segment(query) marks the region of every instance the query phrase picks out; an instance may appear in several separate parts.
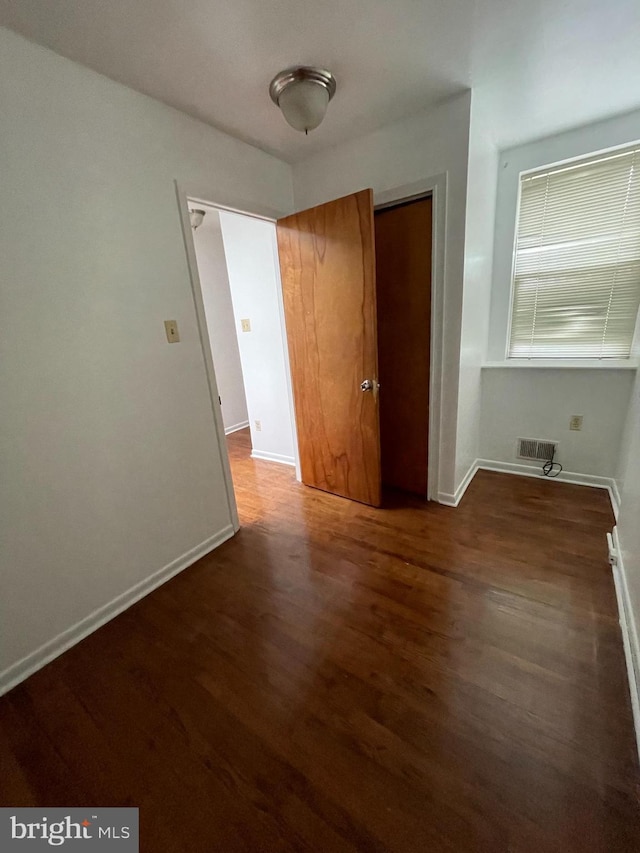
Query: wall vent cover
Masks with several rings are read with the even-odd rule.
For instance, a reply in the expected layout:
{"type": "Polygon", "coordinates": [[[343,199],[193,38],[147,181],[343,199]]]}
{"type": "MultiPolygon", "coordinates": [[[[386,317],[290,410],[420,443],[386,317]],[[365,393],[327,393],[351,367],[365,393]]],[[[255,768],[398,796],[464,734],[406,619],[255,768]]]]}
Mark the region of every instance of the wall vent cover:
{"type": "Polygon", "coordinates": [[[541,461],[547,461],[552,459],[557,450],[558,443],[553,441],[524,438],[517,438],[517,458],[541,461]]]}

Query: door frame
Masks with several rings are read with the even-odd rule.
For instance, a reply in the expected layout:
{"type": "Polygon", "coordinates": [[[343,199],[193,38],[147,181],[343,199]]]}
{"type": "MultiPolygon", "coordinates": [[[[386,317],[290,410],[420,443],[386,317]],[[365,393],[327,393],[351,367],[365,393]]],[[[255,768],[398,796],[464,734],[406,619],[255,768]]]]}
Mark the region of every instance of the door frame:
{"type": "MultiPolygon", "coordinates": [[[[204,198],[201,190],[194,191],[175,180],[174,183],[188,269],[205,369],[217,444],[219,448],[228,507],[234,533],[239,530],[240,526],[219,395],[205,312],[192,228],[189,215],[189,201],[203,204],[209,207],[275,223],[277,219],[289,214],[259,205],[236,200],[215,201],[204,198]]],[[[293,441],[296,479],[300,481],[300,465],[291,376],[284,313],[284,306],[277,246],[274,232],[274,249],[281,343],[284,356],[286,381],[293,441]]]]}
{"type": "MultiPolygon", "coordinates": [[[[417,181],[374,192],[374,211],[427,196],[432,197],[431,337],[430,344],[431,355],[429,395],[428,480],[427,500],[439,501],[443,368],[444,326],[444,289],[447,177],[446,173],[440,173],[417,181]]],[[[238,514],[211,351],[193,238],[188,209],[188,199],[200,200],[213,207],[274,222],[288,215],[292,211],[277,210],[238,198],[225,196],[217,191],[203,191],[199,188],[182,184],[174,180],[176,195],[208,386],[217,442],[220,449],[225,486],[231,519],[235,532],[239,529],[238,514]]],[[[284,315],[284,308],[279,263],[276,262],[282,339],[293,435],[296,478],[300,481],[300,465],[288,348],[284,315]]]]}
{"type": "Polygon", "coordinates": [[[443,369],[445,243],[447,175],[443,173],[379,192],[374,191],[374,212],[406,202],[414,201],[426,197],[432,197],[432,223],[431,304],[429,412],[427,500],[438,500],[440,475],[441,405],[442,397],[443,369]]]}

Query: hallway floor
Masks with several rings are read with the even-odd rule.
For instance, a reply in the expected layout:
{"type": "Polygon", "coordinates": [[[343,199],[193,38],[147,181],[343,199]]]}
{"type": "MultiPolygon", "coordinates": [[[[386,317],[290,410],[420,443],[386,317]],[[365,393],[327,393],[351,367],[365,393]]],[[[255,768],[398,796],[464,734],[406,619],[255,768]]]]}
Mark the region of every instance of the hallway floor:
{"type": "Polygon", "coordinates": [[[604,536],[614,523],[605,491],[479,471],[458,510],[397,498],[378,511],[296,484],[292,467],[251,460],[247,430],[228,438],[242,526],[240,533],[0,699],[0,797],[2,805],[139,805],[142,850],[150,853],[230,851],[448,851],[621,853],[640,850],[639,774],[621,637],[604,536]]]}

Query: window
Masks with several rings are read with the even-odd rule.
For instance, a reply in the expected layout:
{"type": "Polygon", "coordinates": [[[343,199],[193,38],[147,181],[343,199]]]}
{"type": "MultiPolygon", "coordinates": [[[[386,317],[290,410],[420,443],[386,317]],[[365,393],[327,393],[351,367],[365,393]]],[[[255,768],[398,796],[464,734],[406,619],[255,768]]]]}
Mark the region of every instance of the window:
{"type": "Polygon", "coordinates": [[[516,233],[511,324],[508,354],[510,358],[629,358],[640,298],[640,146],[631,148],[521,175],[519,216],[516,233]]]}

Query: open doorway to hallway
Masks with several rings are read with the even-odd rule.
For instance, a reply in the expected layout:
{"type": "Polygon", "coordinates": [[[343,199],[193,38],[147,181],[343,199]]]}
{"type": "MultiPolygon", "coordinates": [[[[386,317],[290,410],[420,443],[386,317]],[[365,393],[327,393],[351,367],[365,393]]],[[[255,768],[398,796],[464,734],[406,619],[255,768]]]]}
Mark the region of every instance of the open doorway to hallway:
{"type": "Polygon", "coordinates": [[[182,195],[178,187],[188,257],[218,439],[234,529],[239,523],[224,432],[246,428],[244,420],[224,419],[216,374],[215,340],[208,341],[216,321],[215,308],[207,312],[206,283],[198,274],[198,238],[192,239],[188,211],[199,220],[211,214],[219,225],[217,253],[224,262],[243,381],[252,458],[296,465],[296,479],[309,486],[373,506],[381,505],[382,487],[428,500],[438,493],[439,393],[442,298],[434,223],[438,216],[436,181],[427,186],[400,188],[382,196],[374,212],[373,190],[367,189],[276,220],[269,212],[254,215],[182,195]],[[263,447],[265,423],[258,410],[268,412],[270,447],[263,447]],[[381,406],[379,375],[385,379],[381,406]],[[261,320],[257,336],[254,316],[261,320]],[[252,413],[252,397],[260,402],[252,413]]]}
{"type": "MultiPolygon", "coordinates": [[[[189,199],[188,203],[204,313],[204,319],[213,361],[218,397],[227,445],[235,495],[242,521],[244,514],[244,498],[252,492],[250,485],[243,482],[256,467],[268,462],[288,467],[287,474],[295,479],[295,444],[289,373],[282,309],[274,223],[265,219],[220,209],[201,200],[189,199]],[[237,465],[240,460],[248,464],[237,465]]],[[[273,471],[274,465],[268,464],[265,469],[273,471]]]]}

